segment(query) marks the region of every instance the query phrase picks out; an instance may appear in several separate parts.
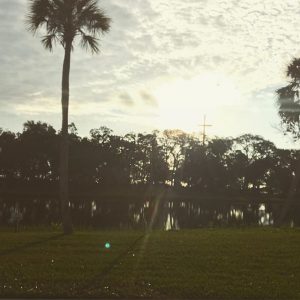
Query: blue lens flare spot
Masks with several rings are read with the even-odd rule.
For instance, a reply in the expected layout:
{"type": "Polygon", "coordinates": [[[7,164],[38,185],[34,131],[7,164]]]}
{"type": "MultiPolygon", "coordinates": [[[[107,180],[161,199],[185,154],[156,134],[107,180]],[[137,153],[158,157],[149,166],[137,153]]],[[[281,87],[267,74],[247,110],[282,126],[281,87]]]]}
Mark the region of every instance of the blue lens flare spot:
{"type": "Polygon", "coordinates": [[[108,241],[106,244],[105,242],[105,247],[106,249],[110,249],[111,247],[111,245],[108,241]]]}

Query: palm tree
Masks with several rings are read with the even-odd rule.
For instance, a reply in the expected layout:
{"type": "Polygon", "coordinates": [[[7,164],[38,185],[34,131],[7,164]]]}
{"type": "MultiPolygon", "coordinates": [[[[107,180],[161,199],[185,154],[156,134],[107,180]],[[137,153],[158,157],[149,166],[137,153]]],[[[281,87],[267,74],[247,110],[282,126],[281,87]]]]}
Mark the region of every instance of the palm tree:
{"type": "Polygon", "coordinates": [[[298,140],[300,137],[300,83],[300,58],[294,58],[291,63],[287,67],[286,75],[289,79],[289,84],[281,88],[276,91],[277,95],[277,99],[279,107],[279,114],[281,118],[281,124],[285,132],[289,133],[293,136],[294,140],[298,140]]]}
{"type": "Polygon", "coordinates": [[[78,36],[80,40],[80,44],[83,48],[90,49],[92,53],[99,53],[99,35],[109,31],[111,21],[97,5],[97,0],[30,0],[29,12],[27,18],[28,30],[35,34],[38,29],[45,29],[46,35],[42,37],[41,42],[46,49],[52,51],[54,46],[57,42],[63,46],[64,50],[64,57],[62,75],[62,97],[61,95],[62,113],[61,145],[60,156],[60,193],[61,209],[63,230],[65,234],[69,234],[73,232],[70,211],[68,181],[68,158],[69,154],[68,143],[68,119],[69,97],[69,81],[71,54],[74,42],[78,36]]]}
{"type": "MultiPolygon", "coordinates": [[[[281,124],[285,134],[291,134],[295,141],[299,140],[300,136],[300,59],[295,57],[287,67],[286,75],[289,79],[289,84],[281,88],[276,91],[277,95],[277,99],[279,108],[279,114],[281,118],[281,124]]],[[[277,222],[278,226],[282,225],[295,199],[295,196],[299,187],[300,179],[300,156],[298,153],[297,163],[292,182],[289,191],[287,199],[284,203],[277,222]]]]}

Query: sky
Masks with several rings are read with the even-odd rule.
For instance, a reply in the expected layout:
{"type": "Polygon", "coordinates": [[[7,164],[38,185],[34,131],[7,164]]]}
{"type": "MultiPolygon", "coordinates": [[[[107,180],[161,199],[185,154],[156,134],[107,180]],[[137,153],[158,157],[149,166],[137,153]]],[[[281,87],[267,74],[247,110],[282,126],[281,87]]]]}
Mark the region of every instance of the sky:
{"type": "MultiPolygon", "coordinates": [[[[300,56],[300,1],[288,0],[100,0],[99,5],[112,20],[110,33],[101,37],[101,53],[95,56],[83,50],[76,43],[72,57],[70,81],[70,121],[75,123],[81,136],[89,135],[89,129],[107,126],[117,134],[132,132],[150,132],[155,129],[180,129],[200,136],[204,114],[211,125],[207,130],[208,137],[234,137],[246,133],[258,134],[282,147],[294,147],[289,137],[284,137],[280,129],[275,90],[286,84],[285,70],[292,58],[300,56]]],[[[46,51],[40,43],[41,33],[34,36],[26,31],[25,18],[28,7],[28,0],[0,0],[0,128],[21,132],[24,121],[31,120],[47,122],[59,130],[61,121],[60,91],[63,50],[59,44],[52,53],[46,51]]]]}

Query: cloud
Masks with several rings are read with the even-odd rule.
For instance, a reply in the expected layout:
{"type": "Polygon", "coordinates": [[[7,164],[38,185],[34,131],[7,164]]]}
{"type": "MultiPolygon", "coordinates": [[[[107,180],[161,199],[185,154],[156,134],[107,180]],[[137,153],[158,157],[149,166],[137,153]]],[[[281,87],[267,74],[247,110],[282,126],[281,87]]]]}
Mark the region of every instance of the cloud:
{"type": "MultiPolygon", "coordinates": [[[[299,39],[298,28],[300,28],[300,9],[298,1],[250,0],[239,1],[217,0],[212,1],[206,0],[154,0],[103,0],[99,2],[113,21],[110,33],[101,38],[101,54],[96,56],[85,52],[76,47],[72,55],[70,112],[79,119],[89,114],[100,114],[104,123],[113,116],[127,122],[123,112],[138,113],[151,123],[151,115],[146,114],[152,106],[151,114],[155,114],[155,109],[159,104],[152,94],[152,87],[169,78],[192,78],[212,71],[221,73],[233,79],[248,103],[251,96],[254,100],[259,95],[263,95],[260,103],[269,101],[273,105],[271,92],[266,94],[264,90],[276,88],[285,83],[284,72],[285,67],[292,57],[299,55],[299,39]],[[113,108],[117,108],[120,103],[125,107],[119,111],[112,112],[113,108]]],[[[0,102],[2,115],[8,111],[13,115],[26,115],[31,113],[42,119],[44,113],[48,111],[59,118],[60,110],[60,93],[63,50],[59,45],[52,53],[46,52],[40,43],[38,34],[35,38],[26,31],[24,22],[28,0],[1,0],[0,15],[0,37],[1,41],[0,56],[0,102]]],[[[8,119],[1,118],[4,128],[8,119]]]]}
{"type": "Polygon", "coordinates": [[[141,91],[140,94],[141,97],[145,104],[150,106],[157,107],[158,105],[157,101],[154,96],[145,91],[141,91]]]}
{"type": "Polygon", "coordinates": [[[134,102],[130,95],[127,93],[123,93],[119,95],[119,99],[120,98],[122,103],[126,106],[130,107],[134,106],[135,103],[134,102]]]}

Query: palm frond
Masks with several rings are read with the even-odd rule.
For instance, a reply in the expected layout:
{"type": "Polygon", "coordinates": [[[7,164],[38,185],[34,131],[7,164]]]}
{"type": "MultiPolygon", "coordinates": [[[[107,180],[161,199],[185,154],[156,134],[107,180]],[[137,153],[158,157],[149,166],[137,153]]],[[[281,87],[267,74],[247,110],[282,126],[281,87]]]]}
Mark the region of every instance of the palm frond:
{"type": "Polygon", "coordinates": [[[300,79],[300,59],[298,58],[293,58],[292,62],[288,65],[286,75],[291,78],[295,81],[299,81],[300,79]]]}
{"type": "Polygon", "coordinates": [[[107,33],[110,29],[110,27],[111,19],[107,17],[103,11],[99,10],[99,12],[91,17],[88,27],[89,30],[95,34],[98,32],[105,33],[107,33]]]}
{"type": "Polygon", "coordinates": [[[294,139],[299,139],[300,135],[300,58],[293,58],[292,62],[287,66],[286,75],[290,78],[290,82],[285,86],[281,88],[276,91],[277,97],[277,103],[279,107],[279,111],[278,112],[281,119],[281,126],[285,133],[291,133],[294,139]]]}
{"type": "Polygon", "coordinates": [[[41,41],[44,47],[51,52],[52,52],[53,48],[53,44],[55,44],[57,39],[57,37],[55,33],[51,34],[50,34],[43,37],[41,41]]]}
{"type": "Polygon", "coordinates": [[[284,99],[289,99],[293,100],[297,97],[299,97],[299,92],[298,90],[299,86],[300,85],[295,82],[292,82],[286,86],[276,90],[276,93],[278,97],[279,102],[280,101],[284,99]]]}
{"type": "Polygon", "coordinates": [[[97,6],[97,1],[93,0],[80,0],[78,4],[77,11],[77,24],[78,28],[84,29],[90,33],[94,35],[108,32],[110,28],[111,19],[107,17],[104,11],[97,6]]]}
{"type": "Polygon", "coordinates": [[[86,49],[86,50],[91,49],[92,54],[93,53],[97,53],[99,52],[98,39],[92,36],[88,35],[86,35],[82,30],[81,32],[81,40],[80,42],[82,47],[86,49]]]}
{"type": "Polygon", "coordinates": [[[49,0],[30,0],[29,8],[29,12],[26,19],[27,27],[28,30],[34,33],[38,30],[38,28],[42,26],[46,23],[47,23],[47,18],[49,11],[49,7],[50,5],[49,0]]]}

